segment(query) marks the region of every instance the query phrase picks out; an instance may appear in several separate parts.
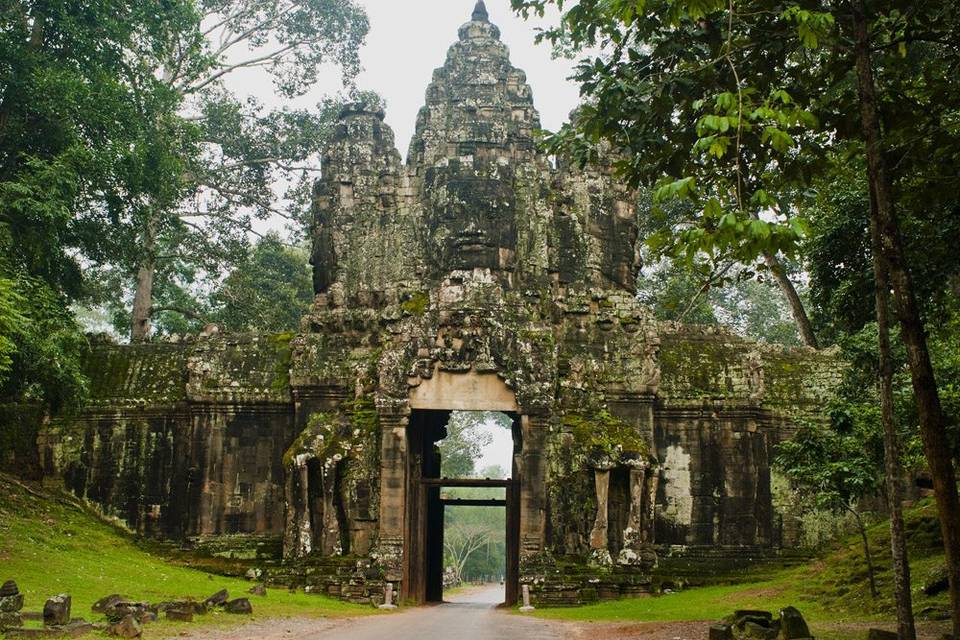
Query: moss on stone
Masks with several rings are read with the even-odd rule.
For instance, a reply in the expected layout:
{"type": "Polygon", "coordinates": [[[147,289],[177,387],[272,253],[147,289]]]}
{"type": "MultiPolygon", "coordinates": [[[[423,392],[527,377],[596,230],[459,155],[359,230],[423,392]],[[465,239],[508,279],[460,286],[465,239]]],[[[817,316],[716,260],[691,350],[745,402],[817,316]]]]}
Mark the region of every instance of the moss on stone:
{"type": "Polygon", "coordinates": [[[575,445],[586,455],[600,455],[616,459],[622,453],[647,454],[647,444],[637,430],[618,418],[612,415],[604,408],[588,416],[576,413],[564,415],[563,426],[573,437],[575,445]]]}
{"type": "Polygon", "coordinates": [[[424,315],[429,307],[430,301],[429,293],[424,292],[418,292],[411,295],[412,296],[401,304],[401,309],[406,313],[415,316],[420,316],[424,315]]]}
{"type": "Polygon", "coordinates": [[[270,341],[277,349],[277,358],[275,366],[276,371],[276,375],[271,386],[271,390],[277,393],[282,393],[288,390],[290,386],[290,371],[292,360],[292,350],[291,343],[295,336],[292,332],[288,332],[269,337],[270,341]]]}

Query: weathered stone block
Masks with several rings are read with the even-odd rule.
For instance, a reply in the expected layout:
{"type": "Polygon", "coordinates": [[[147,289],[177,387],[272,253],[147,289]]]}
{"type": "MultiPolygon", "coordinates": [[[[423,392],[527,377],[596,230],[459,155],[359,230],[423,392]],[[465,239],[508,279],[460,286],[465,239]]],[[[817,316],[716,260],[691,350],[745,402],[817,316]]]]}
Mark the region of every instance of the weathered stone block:
{"type": "Polygon", "coordinates": [[[223,609],[228,613],[235,614],[252,614],[253,612],[252,606],[250,602],[247,598],[240,598],[226,602],[223,609]]]}
{"type": "Polygon", "coordinates": [[[19,627],[23,626],[23,619],[19,613],[11,612],[0,613],[0,631],[7,628],[14,627],[19,627]]]}
{"type": "Polygon", "coordinates": [[[785,608],[780,611],[780,636],[781,640],[796,640],[813,637],[805,620],[800,612],[794,607],[790,606],[785,608]]]}
{"type": "Polygon", "coordinates": [[[0,597],[0,613],[10,613],[19,612],[24,607],[24,595],[20,593],[4,597],[0,597]]]}
{"type": "Polygon", "coordinates": [[[228,601],[229,597],[229,592],[225,589],[217,592],[206,599],[204,603],[207,608],[211,608],[223,606],[228,601]]]}
{"type": "Polygon", "coordinates": [[[94,613],[106,613],[119,603],[125,600],[125,598],[119,594],[110,594],[96,601],[91,608],[94,613]]]}
{"type": "Polygon", "coordinates": [[[168,608],[165,612],[166,618],[171,621],[182,622],[193,622],[194,612],[192,608],[168,608]]]}
{"type": "Polygon", "coordinates": [[[109,626],[106,631],[108,635],[126,638],[139,638],[142,634],[142,627],[136,618],[132,615],[127,615],[118,622],[109,626]]]}
{"type": "Polygon", "coordinates": [[[725,624],[715,624],[710,627],[709,632],[709,640],[734,640],[734,638],[731,625],[725,624]]]}
{"type": "Polygon", "coordinates": [[[47,600],[44,606],[43,613],[44,626],[63,626],[69,623],[71,618],[71,597],[66,594],[61,594],[47,600]]]}

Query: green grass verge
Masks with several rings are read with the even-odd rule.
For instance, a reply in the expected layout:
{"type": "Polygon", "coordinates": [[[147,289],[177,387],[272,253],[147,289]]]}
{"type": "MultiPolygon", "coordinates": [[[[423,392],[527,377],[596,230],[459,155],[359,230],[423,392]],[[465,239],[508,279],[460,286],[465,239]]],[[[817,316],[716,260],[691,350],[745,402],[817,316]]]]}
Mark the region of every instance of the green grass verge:
{"type": "MultiPolygon", "coordinates": [[[[884,521],[869,527],[868,535],[876,565],[879,596],[875,601],[870,595],[863,547],[858,534],[842,540],[805,566],[777,571],[769,578],[750,580],[748,572],[744,581],[735,585],[700,587],[666,595],[604,602],[577,608],[541,608],[532,615],[544,618],[577,621],[644,622],[718,620],[738,609],[777,610],[790,604],[800,609],[817,635],[830,638],[865,637],[860,627],[872,625],[889,627],[894,618],[892,574],[888,523],[884,521]]],[[[939,612],[950,611],[947,593],[930,597],[922,593],[922,588],[944,561],[936,509],[931,500],[925,500],[908,510],[905,515],[913,578],[913,600],[919,623],[936,629],[937,623],[928,624],[928,620],[939,612]]]]}
{"type": "MultiPolygon", "coordinates": [[[[172,563],[137,546],[132,537],[86,512],[70,497],[49,490],[35,496],[9,478],[0,475],[0,581],[14,579],[25,596],[25,611],[41,611],[46,598],[61,593],[71,594],[73,616],[95,621],[103,619],[90,611],[92,604],[104,596],[115,592],[134,599],[155,602],[188,597],[201,600],[221,589],[227,589],[232,597],[249,597],[254,607],[253,619],[288,617],[334,617],[375,613],[372,607],[348,604],[323,596],[269,589],[266,598],[246,594],[252,583],[241,579],[221,577],[172,563]]],[[[175,635],[181,630],[202,625],[232,626],[252,618],[213,612],[196,618],[193,624],[174,624],[162,620],[145,628],[145,634],[151,636],[175,635]]]]}

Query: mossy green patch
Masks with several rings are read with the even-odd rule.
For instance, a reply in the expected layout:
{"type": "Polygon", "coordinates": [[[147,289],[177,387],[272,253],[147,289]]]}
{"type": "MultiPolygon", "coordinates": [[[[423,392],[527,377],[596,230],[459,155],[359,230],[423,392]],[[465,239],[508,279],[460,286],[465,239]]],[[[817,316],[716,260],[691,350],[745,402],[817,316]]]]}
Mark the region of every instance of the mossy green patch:
{"type": "Polygon", "coordinates": [[[564,416],[563,423],[565,430],[572,434],[576,445],[586,453],[594,456],[599,455],[616,458],[623,453],[647,454],[647,444],[637,430],[611,414],[605,408],[587,415],[578,413],[570,413],[564,416]]]}
{"type": "Polygon", "coordinates": [[[275,376],[271,385],[271,390],[277,393],[284,393],[290,388],[290,372],[292,360],[292,352],[291,343],[295,335],[288,332],[273,336],[269,339],[277,349],[277,356],[275,367],[275,376]]]}
{"type": "Polygon", "coordinates": [[[413,294],[405,301],[401,305],[401,309],[406,313],[415,316],[420,316],[424,315],[429,307],[430,301],[429,294],[425,292],[418,292],[413,294]]]}

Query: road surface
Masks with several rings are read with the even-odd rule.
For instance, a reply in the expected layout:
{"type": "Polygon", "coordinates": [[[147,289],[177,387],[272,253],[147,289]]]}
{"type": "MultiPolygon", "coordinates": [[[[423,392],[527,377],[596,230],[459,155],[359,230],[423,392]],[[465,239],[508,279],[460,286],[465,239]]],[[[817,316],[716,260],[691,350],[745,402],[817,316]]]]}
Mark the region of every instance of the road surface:
{"type": "Polygon", "coordinates": [[[318,634],[317,639],[381,640],[385,638],[392,640],[561,640],[562,636],[557,625],[551,622],[515,615],[496,609],[497,605],[503,601],[503,587],[494,587],[466,591],[448,598],[444,604],[411,609],[391,616],[380,616],[351,621],[348,626],[318,634]]]}
{"type": "Polygon", "coordinates": [[[456,640],[560,640],[572,637],[562,632],[562,624],[509,613],[495,608],[503,599],[503,588],[495,586],[491,588],[471,589],[452,596],[443,604],[405,609],[388,615],[333,620],[327,619],[285,619],[253,622],[231,630],[198,630],[186,636],[192,640],[456,640]]]}

